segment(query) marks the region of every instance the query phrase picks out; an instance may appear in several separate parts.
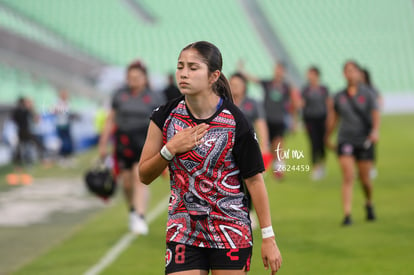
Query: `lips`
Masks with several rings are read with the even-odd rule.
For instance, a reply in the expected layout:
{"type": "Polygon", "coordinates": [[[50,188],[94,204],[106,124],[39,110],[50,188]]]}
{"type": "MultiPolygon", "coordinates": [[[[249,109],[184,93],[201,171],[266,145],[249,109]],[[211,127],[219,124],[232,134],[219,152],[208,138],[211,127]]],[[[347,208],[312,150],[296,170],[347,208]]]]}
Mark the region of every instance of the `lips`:
{"type": "Polygon", "coordinates": [[[182,87],[189,86],[189,83],[185,82],[179,82],[179,86],[182,87]]]}

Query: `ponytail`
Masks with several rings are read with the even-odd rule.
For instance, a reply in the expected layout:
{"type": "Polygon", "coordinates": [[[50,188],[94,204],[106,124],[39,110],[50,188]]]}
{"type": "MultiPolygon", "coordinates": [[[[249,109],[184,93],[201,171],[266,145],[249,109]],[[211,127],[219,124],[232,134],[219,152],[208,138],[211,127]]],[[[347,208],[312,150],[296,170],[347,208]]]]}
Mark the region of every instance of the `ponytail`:
{"type": "Polygon", "coordinates": [[[214,91],[218,96],[223,97],[227,99],[232,102],[233,102],[232,94],[231,93],[231,89],[229,83],[227,79],[223,73],[220,73],[220,75],[218,79],[214,85],[213,88],[214,91]]]}

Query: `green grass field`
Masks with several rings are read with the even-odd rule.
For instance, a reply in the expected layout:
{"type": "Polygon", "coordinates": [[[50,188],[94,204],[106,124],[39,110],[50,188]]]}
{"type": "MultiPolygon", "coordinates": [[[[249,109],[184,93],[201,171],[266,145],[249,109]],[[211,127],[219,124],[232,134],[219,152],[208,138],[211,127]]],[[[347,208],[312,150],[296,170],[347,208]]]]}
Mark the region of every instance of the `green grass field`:
{"type": "MultiPolygon", "coordinates": [[[[341,227],[342,214],[340,198],[340,175],[335,155],[331,152],[328,157],[328,176],[320,182],[311,182],[308,173],[292,171],[286,175],[286,179],[281,183],[277,183],[270,174],[266,174],[266,182],[271,203],[272,219],[284,262],[279,274],[414,274],[414,174],[412,157],[414,138],[413,115],[384,116],[378,150],[379,160],[377,164],[379,176],[374,182],[375,190],[374,198],[378,219],[375,223],[367,223],[364,219],[363,199],[359,184],[355,185],[353,211],[354,225],[346,228],[341,227]]],[[[120,195],[113,206],[100,211],[78,228],[65,240],[20,269],[15,274],[82,274],[97,262],[126,232],[127,213],[120,195]]],[[[150,226],[150,235],[140,236],[101,274],[140,274],[144,275],[163,274],[164,266],[165,236],[166,210],[162,215],[155,219],[150,226]]],[[[305,150],[305,160],[290,161],[291,164],[308,164],[310,158],[307,142],[302,132],[288,137],[286,148],[305,150]]],[[[262,266],[260,254],[260,232],[256,229],[251,274],[270,274],[262,266]]],[[[160,178],[152,186],[151,210],[169,191],[168,181],[160,178]]]]}

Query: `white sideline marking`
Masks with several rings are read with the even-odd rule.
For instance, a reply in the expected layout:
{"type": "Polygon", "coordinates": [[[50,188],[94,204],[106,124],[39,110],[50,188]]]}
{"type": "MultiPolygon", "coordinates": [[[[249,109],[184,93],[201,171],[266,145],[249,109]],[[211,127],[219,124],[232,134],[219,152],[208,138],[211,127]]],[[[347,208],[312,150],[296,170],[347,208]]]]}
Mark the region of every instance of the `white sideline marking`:
{"type": "MultiPolygon", "coordinates": [[[[112,263],[138,236],[138,235],[131,233],[126,233],[97,263],[84,273],[84,275],[97,275],[112,263]]],[[[153,210],[148,213],[147,220],[148,224],[150,224],[165,211],[165,209],[168,205],[170,195],[169,195],[159,202],[153,210]]]]}

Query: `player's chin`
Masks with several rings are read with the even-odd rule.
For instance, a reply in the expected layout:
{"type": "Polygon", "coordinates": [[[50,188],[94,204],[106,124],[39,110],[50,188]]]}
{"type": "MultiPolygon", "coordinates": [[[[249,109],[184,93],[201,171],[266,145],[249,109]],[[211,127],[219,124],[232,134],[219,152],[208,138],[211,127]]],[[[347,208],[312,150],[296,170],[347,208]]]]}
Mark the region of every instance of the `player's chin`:
{"type": "Polygon", "coordinates": [[[197,92],[192,89],[188,87],[180,87],[179,89],[181,93],[181,94],[186,95],[195,95],[197,92]]]}

